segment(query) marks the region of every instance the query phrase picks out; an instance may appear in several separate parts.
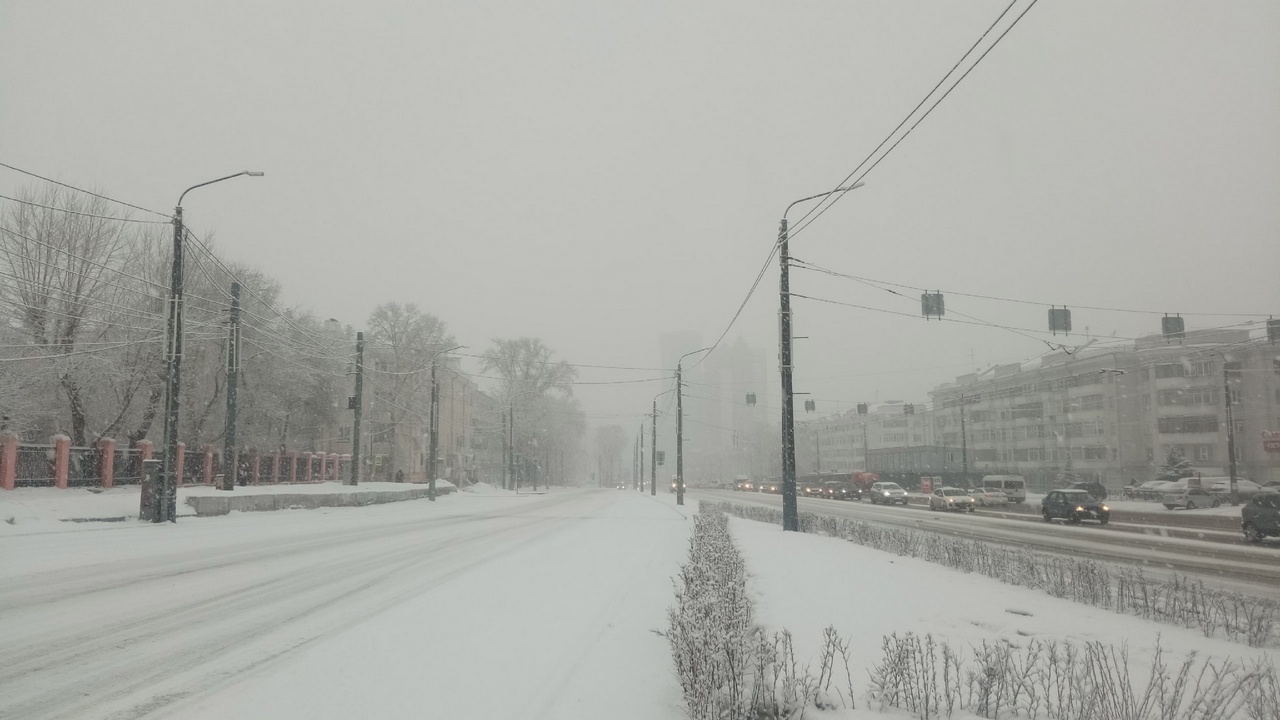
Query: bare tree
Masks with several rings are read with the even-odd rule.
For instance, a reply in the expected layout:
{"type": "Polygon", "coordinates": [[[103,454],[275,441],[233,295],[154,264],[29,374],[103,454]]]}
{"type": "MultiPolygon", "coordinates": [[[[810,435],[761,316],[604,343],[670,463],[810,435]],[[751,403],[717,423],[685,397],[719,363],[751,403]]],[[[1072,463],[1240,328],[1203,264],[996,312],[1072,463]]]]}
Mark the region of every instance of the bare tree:
{"type": "Polygon", "coordinates": [[[20,202],[5,206],[0,225],[0,304],[5,305],[14,328],[20,330],[32,349],[24,355],[44,360],[30,377],[32,390],[47,393],[55,388],[65,405],[25,418],[27,428],[38,433],[68,430],[76,445],[86,445],[95,410],[92,386],[97,379],[110,377],[138,358],[128,350],[137,343],[159,341],[163,316],[145,305],[149,294],[130,280],[125,268],[136,243],[136,228],[116,218],[126,217],[102,199],[49,186],[41,191],[23,189],[18,196],[20,202]]]}
{"type": "Polygon", "coordinates": [[[375,405],[369,436],[380,435],[383,442],[389,442],[392,449],[390,463],[384,470],[389,478],[398,469],[410,467],[412,454],[421,442],[421,432],[409,437],[409,428],[415,426],[424,427],[428,424],[429,396],[432,362],[439,362],[438,355],[457,343],[447,331],[445,323],[435,315],[421,311],[415,304],[401,304],[392,302],[377,306],[369,317],[369,345],[366,362],[366,387],[371,389],[375,405]]]}

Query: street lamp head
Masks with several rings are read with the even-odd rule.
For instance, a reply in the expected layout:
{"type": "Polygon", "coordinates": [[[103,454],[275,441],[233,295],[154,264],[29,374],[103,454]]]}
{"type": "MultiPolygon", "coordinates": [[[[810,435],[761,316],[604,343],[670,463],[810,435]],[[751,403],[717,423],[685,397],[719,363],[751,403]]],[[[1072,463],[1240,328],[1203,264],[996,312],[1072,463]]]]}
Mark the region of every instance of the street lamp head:
{"type": "Polygon", "coordinates": [[[849,191],[863,187],[865,184],[865,182],[860,181],[848,187],[838,187],[834,192],[849,191]]]}
{"type": "Polygon", "coordinates": [[[245,171],[244,174],[249,176],[256,177],[262,177],[265,173],[262,171],[245,171]]]}

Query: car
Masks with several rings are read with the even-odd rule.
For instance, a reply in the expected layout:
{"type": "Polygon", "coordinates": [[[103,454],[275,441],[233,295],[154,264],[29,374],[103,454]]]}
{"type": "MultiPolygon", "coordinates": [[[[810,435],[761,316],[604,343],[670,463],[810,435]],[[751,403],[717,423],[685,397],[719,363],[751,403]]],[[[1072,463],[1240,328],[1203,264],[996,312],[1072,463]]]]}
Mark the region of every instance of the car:
{"type": "Polygon", "coordinates": [[[773,481],[761,485],[761,492],[772,494],[780,494],[782,486],[780,482],[773,481]]]}
{"type": "MultiPolygon", "coordinates": [[[[1265,492],[1264,487],[1255,482],[1241,478],[1236,479],[1237,492],[1241,498],[1250,498],[1260,492],[1265,492]]],[[[1207,487],[1210,492],[1226,497],[1230,497],[1230,478],[1214,478],[1212,482],[1202,482],[1203,486],[1207,487]]]]}
{"type": "Polygon", "coordinates": [[[677,489],[678,479],[674,476],[671,481],[670,489],[669,493],[676,493],[677,489]]]}
{"type": "Polygon", "coordinates": [[[1201,488],[1187,488],[1189,489],[1163,494],[1162,502],[1166,508],[1171,510],[1180,507],[1191,509],[1210,507],[1216,508],[1220,506],[1222,501],[1220,497],[1201,488]]]}
{"type": "Polygon", "coordinates": [[[1110,518],[1110,508],[1086,491],[1071,489],[1051,490],[1041,501],[1042,515],[1045,522],[1051,522],[1055,519],[1062,519],[1074,524],[1079,524],[1084,520],[1095,520],[1104,525],[1108,523],[1110,518]]]}
{"type": "Polygon", "coordinates": [[[754,490],[754,484],[749,480],[743,479],[735,481],[734,488],[735,491],[750,492],[754,490]]]}
{"type": "Polygon", "coordinates": [[[625,484],[623,483],[618,483],[616,487],[616,489],[621,490],[625,490],[626,488],[625,484]]]}
{"type": "Polygon", "coordinates": [[[943,487],[934,490],[929,499],[929,509],[937,511],[952,511],[973,512],[977,502],[964,489],[952,487],[943,487]]]}
{"type": "Polygon", "coordinates": [[[829,499],[842,500],[856,500],[860,499],[860,493],[856,486],[851,482],[847,481],[829,481],[824,483],[823,492],[823,496],[829,499]]]}
{"type": "Polygon", "coordinates": [[[1242,521],[1242,528],[1245,540],[1252,543],[1258,543],[1267,537],[1280,537],[1280,493],[1258,493],[1241,509],[1242,521]]]}
{"type": "Polygon", "coordinates": [[[825,497],[825,488],[823,482],[813,481],[804,481],[799,488],[801,494],[806,497],[825,497]]]}
{"type": "Polygon", "coordinates": [[[1170,481],[1164,480],[1149,480],[1138,485],[1127,488],[1127,496],[1140,499],[1159,499],[1159,488],[1170,481]]]}
{"type": "Polygon", "coordinates": [[[905,490],[899,486],[896,482],[878,482],[872,484],[868,494],[870,501],[874,504],[898,504],[907,505],[909,499],[905,490]]]}
{"type": "Polygon", "coordinates": [[[1077,482],[1068,486],[1068,489],[1076,489],[1085,490],[1099,500],[1106,500],[1108,496],[1108,492],[1105,486],[1100,483],[1094,482],[1077,482]]]}
{"type": "Polygon", "coordinates": [[[1026,500],[1026,486],[1024,477],[1019,475],[988,475],[983,477],[980,486],[999,490],[1005,493],[1010,502],[1021,504],[1026,500]]]}
{"type": "Polygon", "coordinates": [[[1008,496],[998,489],[981,487],[969,490],[969,494],[975,501],[978,506],[986,507],[989,506],[1003,506],[1009,503],[1008,496]]]}

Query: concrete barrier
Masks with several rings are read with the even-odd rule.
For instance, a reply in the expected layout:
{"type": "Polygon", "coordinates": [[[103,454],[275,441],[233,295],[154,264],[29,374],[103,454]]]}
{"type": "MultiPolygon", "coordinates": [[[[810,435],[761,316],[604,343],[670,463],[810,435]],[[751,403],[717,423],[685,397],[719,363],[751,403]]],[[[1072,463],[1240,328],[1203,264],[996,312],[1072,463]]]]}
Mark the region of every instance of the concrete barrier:
{"type": "MultiPolygon", "coordinates": [[[[291,509],[311,509],[323,507],[346,507],[388,503],[428,497],[429,489],[425,487],[410,487],[403,490],[388,490],[333,493],[309,493],[249,494],[205,496],[188,496],[185,502],[195,510],[197,517],[225,515],[232,511],[255,512],[291,509]]],[[[444,495],[453,492],[453,488],[438,488],[437,495],[444,495]]]]}

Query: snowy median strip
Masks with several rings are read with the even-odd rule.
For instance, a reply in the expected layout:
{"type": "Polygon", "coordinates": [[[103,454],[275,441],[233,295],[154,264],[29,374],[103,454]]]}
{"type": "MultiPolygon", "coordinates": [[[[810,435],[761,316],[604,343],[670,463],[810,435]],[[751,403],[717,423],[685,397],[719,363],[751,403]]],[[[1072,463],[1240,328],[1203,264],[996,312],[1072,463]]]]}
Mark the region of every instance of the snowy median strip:
{"type": "MultiPolygon", "coordinates": [[[[669,612],[667,636],[690,718],[797,718],[808,709],[823,710],[823,717],[858,718],[889,710],[920,718],[1075,718],[1130,720],[1273,720],[1280,715],[1280,691],[1271,650],[1249,660],[1230,658],[1232,644],[1221,641],[1198,641],[1221,657],[1199,657],[1197,640],[1184,630],[1170,630],[1169,647],[1151,625],[1132,628],[1136,647],[1132,654],[1122,620],[1099,610],[1084,609],[1069,618],[1062,618],[1063,600],[1045,600],[1060,606],[1029,625],[1044,637],[1024,638],[1003,628],[984,588],[979,602],[990,626],[965,617],[976,587],[990,582],[977,576],[962,583],[936,575],[920,560],[888,561],[894,577],[908,575],[921,581],[907,587],[881,587],[888,579],[851,575],[813,576],[814,568],[852,552],[820,538],[781,532],[754,523],[734,524],[734,537],[748,528],[746,561],[735,546],[724,514],[705,501],[697,517],[688,559],[676,581],[676,604],[669,612]],[[761,628],[752,593],[762,593],[775,626],[801,619],[800,635],[761,628]],[[854,634],[843,638],[826,620],[854,616],[854,634]],[[896,623],[920,627],[928,617],[921,634],[891,630],[896,623]],[[932,586],[955,587],[956,598],[933,594],[932,586]],[[877,656],[880,660],[867,668],[859,658],[877,656]],[[896,591],[914,599],[905,603],[893,600],[896,591]],[[922,616],[914,606],[937,607],[922,616]],[[816,585],[795,582],[801,577],[814,579],[816,585]],[[868,678],[860,693],[854,681],[868,678]],[[1088,628],[1101,621],[1098,634],[1088,628]],[[958,613],[945,610],[955,601],[958,613]],[[1127,638],[1118,645],[1107,638],[1127,638]]],[[[1011,610],[1022,624],[1033,614],[1027,610],[1011,610]]],[[[1026,603],[1028,590],[1013,593],[1026,603]]]]}

